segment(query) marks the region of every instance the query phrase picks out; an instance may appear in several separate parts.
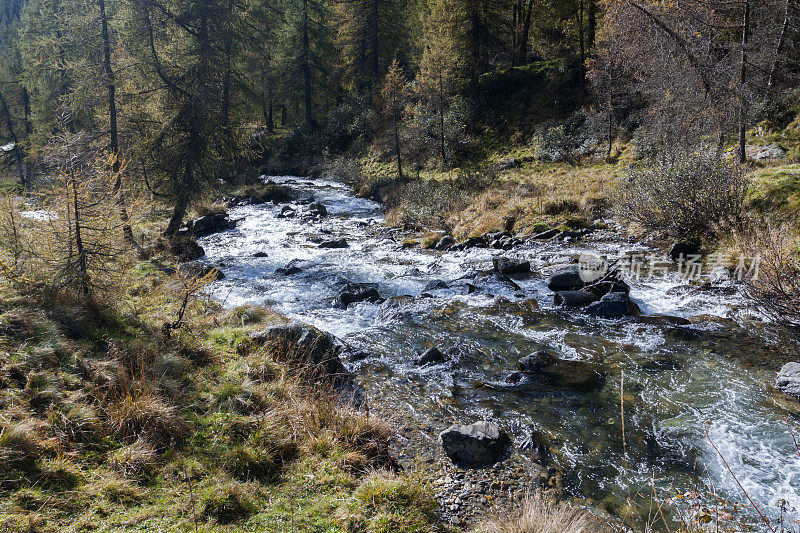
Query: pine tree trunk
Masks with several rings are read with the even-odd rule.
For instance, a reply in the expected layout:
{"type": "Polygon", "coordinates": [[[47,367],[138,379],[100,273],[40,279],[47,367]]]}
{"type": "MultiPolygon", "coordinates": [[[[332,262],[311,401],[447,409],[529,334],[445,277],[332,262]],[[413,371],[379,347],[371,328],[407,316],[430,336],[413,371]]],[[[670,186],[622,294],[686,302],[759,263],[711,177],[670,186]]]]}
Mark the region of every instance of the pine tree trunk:
{"type": "Polygon", "coordinates": [[[400,142],[399,129],[400,121],[398,115],[398,111],[394,109],[393,114],[393,126],[394,132],[395,150],[398,174],[398,177],[400,181],[404,180],[402,165],[401,147],[400,142]]]}
{"type": "Polygon", "coordinates": [[[582,91],[584,89],[585,79],[585,59],[586,61],[585,52],[584,29],[583,21],[584,17],[583,10],[583,0],[580,0],[576,5],[576,9],[575,14],[578,31],[579,45],[579,58],[580,62],[579,69],[579,85],[582,91]]]}
{"type": "Polygon", "coordinates": [[[303,0],[303,6],[302,49],[302,62],[304,89],[305,125],[307,131],[311,131],[313,127],[312,98],[311,70],[310,59],[309,27],[308,4],[308,0],[303,0]]]}
{"type": "Polygon", "coordinates": [[[447,168],[446,157],[445,142],[444,119],[443,115],[444,111],[444,95],[442,75],[440,74],[438,79],[439,83],[439,109],[440,131],[440,146],[443,169],[447,168]]]}
{"type": "Polygon", "coordinates": [[[786,42],[788,30],[791,18],[792,4],[797,3],[797,0],[787,0],[784,15],[784,19],[777,47],[771,67],[766,89],[766,94],[767,108],[771,102],[774,95],[774,90],[776,83],[778,69],[781,57],[786,46],[786,42]]]}
{"type": "Polygon", "coordinates": [[[116,196],[116,201],[125,241],[130,244],[135,244],[121,183],[121,170],[116,103],[116,87],[114,73],[111,65],[110,52],[110,41],[105,4],[105,0],[97,0],[100,14],[101,31],[103,46],[103,67],[107,85],[110,138],[110,150],[112,158],[112,172],[115,178],[113,187],[113,191],[116,196]]]}
{"type": "Polygon", "coordinates": [[[597,19],[597,11],[596,0],[588,0],[589,3],[588,8],[587,40],[587,48],[590,54],[594,48],[596,39],[597,19]]]}
{"type": "Polygon", "coordinates": [[[379,62],[380,44],[380,31],[379,8],[380,0],[372,0],[371,5],[372,12],[371,15],[372,20],[370,26],[370,41],[373,80],[375,85],[379,84],[380,76],[380,66],[379,62]]]}
{"type": "Polygon", "coordinates": [[[80,278],[79,283],[83,293],[88,296],[90,292],[88,273],[88,262],[85,247],[82,238],[81,230],[80,207],[77,189],[76,179],[72,170],[70,170],[70,180],[73,196],[74,226],[74,233],[77,258],[78,274],[80,278]]]}
{"type": "Polygon", "coordinates": [[[747,74],[747,48],[749,44],[750,20],[750,0],[744,0],[744,8],[741,51],[740,89],[739,132],[739,146],[738,153],[740,163],[746,163],[746,138],[748,105],[746,92],[747,74]]]}
{"type": "Polygon", "coordinates": [[[1,93],[0,96],[0,111],[2,111],[11,140],[14,146],[13,152],[18,172],[20,184],[24,189],[27,188],[27,179],[25,169],[25,164],[21,146],[19,144],[19,140],[16,134],[9,108],[1,93]]]}
{"type": "Polygon", "coordinates": [[[531,21],[534,0],[529,0],[528,2],[523,28],[522,36],[518,45],[517,55],[518,55],[518,64],[527,64],[527,52],[531,21]]]}

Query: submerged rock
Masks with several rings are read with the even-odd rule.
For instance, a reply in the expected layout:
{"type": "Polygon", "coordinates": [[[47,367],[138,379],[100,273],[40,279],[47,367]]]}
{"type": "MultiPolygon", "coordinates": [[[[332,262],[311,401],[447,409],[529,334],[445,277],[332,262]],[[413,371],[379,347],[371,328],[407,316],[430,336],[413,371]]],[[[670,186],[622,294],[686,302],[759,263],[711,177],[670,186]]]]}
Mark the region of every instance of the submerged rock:
{"type": "Polygon", "coordinates": [[[301,262],[297,259],[293,259],[284,267],[276,269],[275,272],[277,274],[281,274],[285,276],[293,275],[302,272],[302,269],[298,266],[301,262]]]}
{"type": "Polygon", "coordinates": [[[339,293],[334,301],[334,307],[341,309],[347,309],[351,304],[365,302],[377,303],[382,302],[378,289],[377,284],[362,284],[350,283],[339,293]]]}
{"type": "Polygon", "coordinates": [[[526,260],[500,256],[492,258],[493,267],[494,271],[504,275],[529,273],[531,270],[530,262],[526,260]]]}
{"type": "Polygon", "coordinates": [[[431,364],[440,364],[445,362],[449,359],[436,347],[431,347],[424,351],[417,359],[415,364],[418,366],[423,366],[431,364]]]}
{"type": "Polygon", "coordinates": [[[309,204],[306,209],[307,213],[311,215],[320,217],[327,216],[328,212],[324,204],[316,201],[309,204]]]}
{"type": "Polygon", "coordinates": [[[347,240],[343,238],[339,239],[331,240],[321,242],[318,246],[319,248],[334,249],[338,249],[345,248],[349,247],[347,240]]]}
{"type": "Polygon", "coordinates": [[[553,365],[559,358],[554,354],[545,350],[541,350],[522,358],[518,361],[517,366],[520,370],[527,372],[538,372],[549,366],[553,365]]]}
{"type": "Polygon", "coordinates": [[[512,443],[511,439],[498,425],[485,421],[480,421],[470,425],[453,425],[439,434],[439,440],[445,452],[455,464],[467,467],[475,467],[491,465],[500,459],[512,443]]]}
{"type": "Polygon", "coordinates": [[[297,213],[295,209],[289,206],[284,206],[276,217],[277,218],[290,218],[294,217],[298,214],[297,213]]]}
{"type": "Polygon", "coordinates": [[[775,386],[777,390],[792,397],[797,401],[800,401],[800,363],[796,362],[791,362],[784,364],[778,373],[775,386]]]}

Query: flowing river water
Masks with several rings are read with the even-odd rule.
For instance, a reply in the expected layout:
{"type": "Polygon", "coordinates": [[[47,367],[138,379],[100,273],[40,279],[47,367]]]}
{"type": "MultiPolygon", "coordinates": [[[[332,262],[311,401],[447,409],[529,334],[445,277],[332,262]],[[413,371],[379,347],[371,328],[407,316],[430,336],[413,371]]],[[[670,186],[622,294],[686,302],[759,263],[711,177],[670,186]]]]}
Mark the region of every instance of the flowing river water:
{"type": "Polygon", "coordinates": [[[529,242],[509,252],[480,248],[446,253],[403,247],[406,232],[385,226],[381,205],[355,196],[347,186],[330,181],[283,177],[272,179],[291,188],[298,199],[312,197],[326,205],[329,216],[316,220],[277,217],[283,207],[270,204],[235,207],[228,212],[238,223],[235,229],[201,238],[208,263],[220,267],[227,277],[213,284],[210,291],[227,306],[265,304],[295,320],[314,325],[369,353],[365,359],[349,364],[372,401],[412,412],[421,419],[438,421],[437,427],[483,419],[495,420],[511,432],[518,444],[532,440],[545,443],[553,457],[567,472],[567,489],[576,494],[619,510],[628,495],[641,491],[645,501],[655,485],[660,494],[689,491],[697,479],[706,480],[726,500],[745,502],[745,496],[713,447],[718,447],[739,482],[764,513],[777,519],[782,503],[788,516],[800,520],[800,459],[787,426],[787,413],[773,402],[767,390],[781,361],[797,353],[797,341],[780,328],[757,317],[736,289],[700,290],[674,275],[632,282],[632,297],[645,316],[665,315],[690,319],[691,325],[675,320],[638,318],[606,320],[556,309],[543,272],[588,250],[613,258],[647,249],[617,237],[593,238],[578,243],[529,242]],[[497,386],[521,357],[544,348],[564,359],[590,362],[602,369],[605,379],[588,391],[543,384],[535,387],[507,388],[497,386]],[[423,291],[432,280],[448,281],[491,269],[491,257],[500,254],[526,258],[538,274],[515,279],[518,289],[493,276],[478,277],[472,295],[446,289],[423,291]],[[356,303],[343,310],[330,305],[346,282],[375,283],[385,303],[356,303]],[[450,363],[420,367],[413,360],[429,345],[450,351],[450,363]],[[319,240],[346,237],[350,247],[338,249],[318,248],[319,240]],[[287,276],[274,272],[294,259],[303,272],[287,276]]]}

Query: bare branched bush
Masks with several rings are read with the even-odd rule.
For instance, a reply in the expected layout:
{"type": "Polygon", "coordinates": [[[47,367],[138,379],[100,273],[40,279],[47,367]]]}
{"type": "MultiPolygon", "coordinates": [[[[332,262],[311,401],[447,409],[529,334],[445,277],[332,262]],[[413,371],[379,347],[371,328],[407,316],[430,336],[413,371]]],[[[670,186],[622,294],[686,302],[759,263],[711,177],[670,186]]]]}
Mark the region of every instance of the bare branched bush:
{"type": "Polygon", "coordinates": [[[787,224],[776,226],[754,227],[745,236],[739,235],[739,242],[745,254],[758,259],[758,274],[747,279],[747,289],[750,296],[759,304],[759,308],[774,319],[787,325],[796,326],[800,325],[800,236],[795,228],[787,224]]]}
{"type": "Polygon", "coordinates": [[[455,178],[438,181],[434,180],[415,180],[408,184],[399,209],[402,223],[408,227],[426,228],[442,228],[446,227],[449,215],[469,204],[473,197],[487,189],[498,179],[497,173],[491,168],[479,167],[467,167],[460,170],[455,178]]]}
{"type": "Polygon", "coordinates": [[[625,218],[649,229],[680,237],[718,237],[741,227],[745,199],[748,183],[744,172],[738,165],[712,154],[676,153],[660,157],[651,164],[633,169],[624,177],[618,187],[616,203],[619,213],[625,218]]]}

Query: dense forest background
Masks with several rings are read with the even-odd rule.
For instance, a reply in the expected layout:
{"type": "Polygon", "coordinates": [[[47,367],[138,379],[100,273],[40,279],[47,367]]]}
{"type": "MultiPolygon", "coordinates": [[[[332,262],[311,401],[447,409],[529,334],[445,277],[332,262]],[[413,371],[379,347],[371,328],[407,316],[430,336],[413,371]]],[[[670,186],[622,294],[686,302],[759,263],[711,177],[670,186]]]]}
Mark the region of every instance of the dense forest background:
{"type": "Polygon", "coordinates": [[[797,69],[798,4],[795,0],[666,2],[643,0],[276,0],[3,0],[0,16],[0,135],[4,158],[25,188],[76,154],[111,153],[126,170],[116,186],[144,187],[175,207],[166,234],[175,235],[193,199],[214,180],[232,180],[247,164],[271,162],[275,170],[302,172],[345,153],[395,163],[400,180],[426,169],[448,169],[482,162],[496,147],[526,144],[548,119],[566,124],[559,134],[546,129],[543,143],[579,156],[589,150],[611,156],[614,140],[634,137],[641,153],[703,142],[723,148],[736,144],[744,162],[747,129],[767,119],[766,127],[782,128],[791,121],[797,69]],[[580,140],[569,139],[570,130],[584,132],[580,140]]]}

